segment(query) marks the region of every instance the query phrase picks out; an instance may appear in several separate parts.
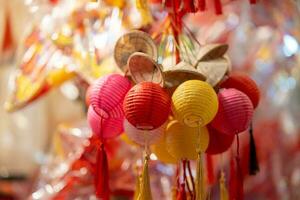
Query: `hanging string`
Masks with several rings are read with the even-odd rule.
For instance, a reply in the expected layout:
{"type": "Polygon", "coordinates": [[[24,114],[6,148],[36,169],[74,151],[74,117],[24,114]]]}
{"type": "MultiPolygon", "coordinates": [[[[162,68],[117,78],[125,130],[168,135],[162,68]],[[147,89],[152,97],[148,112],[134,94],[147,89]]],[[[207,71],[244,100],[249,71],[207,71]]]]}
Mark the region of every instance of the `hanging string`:
{"type": "Polygon", "coordinates": [[[251,122],[249,132],[249,173],[250,175],[254,175],[259,172],[259,163],[257,157],[255,141],[253,133],[253,125],[251,122]]]}

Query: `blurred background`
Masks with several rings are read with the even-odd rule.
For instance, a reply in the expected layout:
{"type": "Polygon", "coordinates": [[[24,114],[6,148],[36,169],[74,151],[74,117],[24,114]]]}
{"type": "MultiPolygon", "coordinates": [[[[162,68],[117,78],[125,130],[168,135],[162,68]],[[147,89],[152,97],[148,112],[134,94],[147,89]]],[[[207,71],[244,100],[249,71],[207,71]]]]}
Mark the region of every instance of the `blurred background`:
{"type": "MultiPolygon", "coordinates": [[[[127,1],[127,7],[122,5],[122,1],[108,1],[105,6],[100,3],[95,4],[82,0],[0,0],[0,136],[0,199],[50,199],[61,190],[52,186],[61,182],[62,175],[45,176],[52,170],[61,170],[62,164],[69,166],[70,158],[76,157],[78,146],[82,146],[89,133],[86,122],[85,92],[88,84],[98,76],[117,71],[111,55],[115,41],[127,30],[140,27],[143,22],[137,8],[132,7],[134,1],[127,1]],[[97,54],[90,54],[92,47],[100,51],[101,63],[97,59],[97,54]],[[53,160],[52,155],[65,155],[53,160]],[[84,33],[76,34],[84,29],[84,33]],[[50,184],[52,189],[47,188],[50,184]]],[[[187,15],[185,21],[201,44],[224,42],[229,44],[229,55],[234,70],[247,72],[259,85],[262,96],[262,100],[255,114],[254,125],[260,169],[258,176],[245,178],[245,199],[289,199],[293,200],[300,199],[300,148],[300,86],[299,82],[300,70],[300,0],[261,0],[252,6],[245,0],[223,1],[223,3],[223,15],[215,15],[214,11],[209,10],[203,13],[187,15]]],[[[151,5],[151,10],[158,19],[163,15],[156,5],[151,5]]],[[[157,172],[169,179],[170,175],[167,169],[157,172]]],[[[80,192],[81,199],[88,199],[89,192],[80,192]]],[[[133,154],[136,149],[126,149],[127,155],[133,154]]],[[[125,174],[123,180],[129,181],[125,174]]],[[[66,196],[62,199],[73,199],[66,196]]],[[[119,180],[119,184],[125,183],[119,180]]]]}

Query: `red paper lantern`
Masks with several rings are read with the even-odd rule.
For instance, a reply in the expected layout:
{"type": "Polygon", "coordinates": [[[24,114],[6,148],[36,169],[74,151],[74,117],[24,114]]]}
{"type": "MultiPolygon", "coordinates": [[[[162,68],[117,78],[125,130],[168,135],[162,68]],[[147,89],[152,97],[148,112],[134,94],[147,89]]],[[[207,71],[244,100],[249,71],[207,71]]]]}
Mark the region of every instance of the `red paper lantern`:
{"type": "Polygon", "coordinates": [[[209,134],[209,145],[206,151],[206,153],[214,155],[215,154],[220,154],[228,150],[232,144],[234,139],[234,135],[232,134],[225,134],[218,131],[209,125],[210,126],[207,126],[209,134]]]}
{"type": "Polygon", "coordinates": [[[91,91],[89,97],[90,103],[93,108],[98,115],[104,118],[123,118],[124,116],[122,109],[122,103],[124,98],[131,86],[130,81],[126,78],[118,74],[113,74],[111,75],[104,76],[97,80],[92,86],[91,91]]]}
{"type": "Polygon", "coordinates": [[[256,108],[259,102],[260,98],[260,92],[258,87],[254,80],[251,79],[247,74],[239,72],[233,72],[235,73],[231,73],[226,80],[221,83],[220,86],[222,88],[234,88],[246,94],[250,99],[252,103],[254,108],[256,108]]]}
{"type": "Polygon", "coordinates": [[[219,106],[218,111],[216,116],[210,124],[217,130],[223,133],[232,134],[237,134],[247,130],[249,126],[252,119],[253,113],[253,106],[249,97],[242,92],[238,90],[231,88],[233,89],[222,89],[218,94],[219,106]]]}
{"type": "Polygon", "coordinates": [[[124,101],[123,106],[124,111],[126,119],[134,126],[139,129],[146,130],[152,130],[157,128],[164,124],[168,118],[170,112],[171,104],[171,100],[168,94],[162,87],[157,84],[150,82],[142,82],[133,87],[127,94],[124,101]]]}

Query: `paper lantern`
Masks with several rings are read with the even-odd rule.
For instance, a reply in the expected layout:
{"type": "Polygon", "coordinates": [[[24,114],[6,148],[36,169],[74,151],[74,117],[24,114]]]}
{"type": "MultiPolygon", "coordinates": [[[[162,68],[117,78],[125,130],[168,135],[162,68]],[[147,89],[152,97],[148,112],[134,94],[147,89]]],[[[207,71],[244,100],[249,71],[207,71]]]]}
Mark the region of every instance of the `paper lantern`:
{"type": "Polygon", "coordinates": [[[179,121],[191,127],[205,126],[207,124],[213,119],[217,112],[218,108],[218,101],[217,96],[213,88],[207,83],[202,81],[196,80],[190,80],[185,82],[178,86],[178,87],[173,94],[172,98],[173,104],[172,109],[175,116],[179,121]]]}
{"type": "Polygon", "coordinates": [[[124,115],[122,109],[122,103],[124,98],[131,86],[130,81],[126,78],[118,74],[114,74],[110,75],[104,76],[96,81],[92,86],[90,94],[90,103],[93,108],[98,115],[104,118],[123,118],[124,115]]]}
{"type": "Polygon", "coordinates": [[[153,144],[158,141],[162,136],[165,128],[165,124],[160,127],[149,131],[143,130],[138,129],[129,123],[125,118],[124,122],[124,126],[125,132],[131,140],[140,145],[144,146],[148,146],[153,144]]]}
{"type": "Polygon", "coordinates": [[[260,98],[260,92],[258,87],[254,80],[253,80],[246,74],[239,72],[234,72],[229,75],[227,79],[223,81],[220,85],[221,88],[234,88],[246,94],[250,99],[252,103],[254,108],[255,108],[258,106],[260,98]]]}
{"type": "Polygon", "coordinates": [[[156,143],[151,148],[153,153],[157,156],[158,160],[164,163],[169,164],[173,164],[177,163],[177,159],[175,158],[168,152],[167,147],[166,139],[166,135],[164,134],[162,138],[156,143]]]}
{"type": "Polygon", "coordinates": [[[125,98],[123,106],[124,111],[126,119],[135,127],[142,130],[152,130],[157,128],[161,126],[165,123],[168,118],[170,112],[171,102],[170,98],[166,91],[161,87],[157,84],[150,82],[142,82],[133,87],[128,93],[125,98]]]}
{"type": "Polygon", "coordinates": [[[206,153],[211,154],[220,154],[228,150],[232,144],[234,139],[234,135],[232,134],[225,134],[218,131],[212,127],[210,126],[208,126],[209,138],[209,144],[207,150],[206,148],[206,153]]]}
{"type": "Polygon", "coordinates": [[[198,155],[198,152],[204,152],[208,146],[209,140],[209,135],[207,130],[206,127],[197,128],[189,127],[175,120],[169,123],[166,130],[166,139],[167,149],[170,154],[179,161],[182,160],[196,160],[198,155]]]}
{"type": "Polygon", "coordinates": [[[123,124],[124,118],[103,118],[95,112],[94,108],[91,106],[89,106],[88,112],[87,116],[88,122],[94,134],[98,136],[103,139],[107,139],[115,137],[119,135],[123,132],[123,124]]]}
{"type": "Polygon", "coordinates": [[[211,123],[212,127],[219,131],[223,133],[230,134],[237,134],[247,130],[250,124],[253,114],[253,106],[249,97],[242,92],[238,90],[234,89],[223,89],[218,93],[219,105],[218,113],[211,123]]]}

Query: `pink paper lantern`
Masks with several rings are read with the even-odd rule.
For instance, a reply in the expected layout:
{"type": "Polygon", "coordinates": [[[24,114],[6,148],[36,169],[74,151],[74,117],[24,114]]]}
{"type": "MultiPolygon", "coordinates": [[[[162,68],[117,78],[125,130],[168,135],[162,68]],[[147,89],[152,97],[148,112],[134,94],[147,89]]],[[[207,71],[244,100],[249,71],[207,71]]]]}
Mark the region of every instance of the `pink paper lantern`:
{"type": "Polygon", "coordinates": [[[218,94],[219,106],[218,111],[216,116],[211,123],[212,127],[219,131],[223,133],[230,134],[237,134],[247,130],[251,122],[253,114],[253,106],[251,101],[247,95],[240,91],[232,88],[233,89],[222,89],[218,94]]]}
{"type": "Polygon", "coordinates": [[[123,118],[124,115],[122,107],[122,104],[125,96],[131,87],[130,81],[126,78],[118,74],[108,75],[104,76],[99,79],[92,85],[91,90],[89,96],[89,100],[91,105],[94,109],[96,113],[100,116],[104,118],[123,118]]]}
{"type": "Polygon", "coordinates": [[[131,140],[135,142],[140,145],[144,146],[147,145],[151,145],[155,143],[159,140],[160,140],[163,135],[166,125],[164,124],[158,128],[148,131],[138,129],[128,122],[129,121],[125,119],[124,122],[124,126],[125,132],[131,140]]]}
{"type": "Polygon", "coordinates": [[[88,122],[94,134],[98,136],[99,138],[103,139],[107,139],[115,137],[123,133],[123,124],[124,118],[104,118],[97,114],[91,105],[89,107],[87,116],[88,122]]]}

